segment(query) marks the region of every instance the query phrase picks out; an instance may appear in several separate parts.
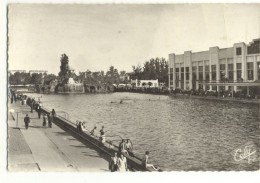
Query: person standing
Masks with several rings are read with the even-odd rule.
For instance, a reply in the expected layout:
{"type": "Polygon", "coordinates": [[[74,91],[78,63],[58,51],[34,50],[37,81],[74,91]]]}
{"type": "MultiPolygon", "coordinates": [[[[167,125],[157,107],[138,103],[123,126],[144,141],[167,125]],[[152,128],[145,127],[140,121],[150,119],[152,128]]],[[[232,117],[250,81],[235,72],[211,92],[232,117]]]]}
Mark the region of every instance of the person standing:
{"type": "Polygon", "coordinates": [[[56,117],[56,113],[54,109],[52,109],[52,116],[55,117],[56,117]]]}
{"type": "Polygon", "coordinates": [[[28,129],[30,121],[30,119],[27,113],[25,119],[24,117],[25,128],[28,129]]]}
{"type": "Polygon", "coordinates": [[[126,157],[123,157],[125,156],[121,153],[120,157],[119,157],[117,162],[118,170],[118,171],[122,172],[126,172],[127,170],[127,162],[126,157]]]}
{"type": "Polygon", "coordinates": [[[38,117],[40,120],[41,114],[41,109],[39,107],[37,113],[38,111],[38,117]]]}
{"type": "Polygon", "coordinates": [[[31,113],[33,113],[33,103],[32,101],[30,105],[31,109],[31,113]]]}
{"type": "Polygon", "coordinates": [[[47,118],[45,114],[43,116],[43,126],[45,127],[47,122],[47,118]]]}
{"type": "Polygon", "coordinates": [[[50,114],[48,114],[48,124],[49,128],[52,128],[52,118],[50,114]]]}
{"type": "Polygon", "coordinates": [[[117,165],[118,158],[117,153],[116,151],[113,158],[112,156],[109,163],[109,170],[112,172],[116,172],[118,168],[117,165]]]}

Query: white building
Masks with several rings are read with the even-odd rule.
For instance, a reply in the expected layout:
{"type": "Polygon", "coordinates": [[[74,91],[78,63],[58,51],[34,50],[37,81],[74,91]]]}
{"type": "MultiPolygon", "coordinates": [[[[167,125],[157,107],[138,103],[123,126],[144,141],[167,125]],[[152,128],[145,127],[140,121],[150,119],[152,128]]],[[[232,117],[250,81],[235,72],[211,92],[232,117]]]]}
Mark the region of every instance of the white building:
{"type": "Polygon", "coordinates": [[[139,80],[135,79],[137,80],[131,80],[131,84],[135,84],[135,87],[143,87],[150,88],[148,87],[153,88],[154,88],[159,86],[158,79],[154,80],[139,80]]]}
{"type": "Polygon", "coordinates": [[[238,87],[243,86],[253,86],[257,84],[252,82],[260,79],[260,39],[256,39],[248,45],[242,42],[240,43],[235,43],[233,47],[227,48],[211,47],[206,51],[197,52],[185,51],[184,54],[175,55],[175,53],[169,54],[169,88],[172,89],[179,88],[185,90],[195,89],[214,90],[234,90],[236,91],[238,87]]]}
{"type": "Polygon", "coordinates": [[[9,70],[8,72],[9,74],[13,74],[17,72],[22,73],[26,73],[26,70],[9,70]]]}
{"type": "Polygon", "coordinates": [[[46,74],[49,72],[46,70],[29,70],[29,74],[31,75],[35,73],[40,74],[46,74]]]}

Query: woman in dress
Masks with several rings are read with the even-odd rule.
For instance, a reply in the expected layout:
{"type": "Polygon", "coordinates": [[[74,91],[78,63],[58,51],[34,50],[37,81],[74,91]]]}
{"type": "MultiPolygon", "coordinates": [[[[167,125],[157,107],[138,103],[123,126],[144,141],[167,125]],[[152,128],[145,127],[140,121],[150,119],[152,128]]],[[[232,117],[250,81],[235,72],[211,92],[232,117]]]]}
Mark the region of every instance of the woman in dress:
{"type": "Polygon", "coordinates": [[[127,162],[126,157],[123,157],[125,156],[121,153],[120,157],[118,159],[117,163],[118,171],[122,172],[126,172],[127,170],[127,162]]]}

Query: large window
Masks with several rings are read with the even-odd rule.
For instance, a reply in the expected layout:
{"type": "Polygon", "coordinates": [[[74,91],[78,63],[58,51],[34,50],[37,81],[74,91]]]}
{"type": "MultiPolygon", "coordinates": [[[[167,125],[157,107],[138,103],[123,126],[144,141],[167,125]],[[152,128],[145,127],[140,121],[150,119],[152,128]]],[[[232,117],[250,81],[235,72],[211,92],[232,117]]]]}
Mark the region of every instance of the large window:
{"type": "Polygon", "coordinates": [[[196,89],[196,85],[197,75],[197,68],[198,67],[194,66],[192,68],[192,88],[195,89],[196,89]]]}
{"type": "Polygon", "coordinates": [[[228,64],[228,79],[229,81],[233,81],[234,79],[234,69],[233,64],[228,64]]]}
{"type": "Polygon", "coordinates": [[[248,80],[253,80],[254,75],[253,72],[253,62],[249,62],[251,63],[247,63],[247,75],[248,79],[247,77],[248,80]]]}
{"type": "Polygon", "coordinates": [[[258,77],[257,77],[259,81],[260,79],[260,62],[257,62],[257,67],[258,77]]]}
{"type": "Polygon", "coordinates": [[[177,68],[175,69],[176,73],[175,71],[176,76],[175,83],[177,89],[179,86],[179,68],[177,68]]]}
{"type": "Polygon", "coordinates": [[[240,63],[235,64],[237,65],[237,81],[242,81],[242,64],[240,63]]]}
{"type": "Polygon", "coordinates": [[[203,66],[199,66],[199,81],[203,81],[203,66]]]}
{"type": "Polygon", "coordinates": [[[170,68],[170,85],[173,85],[173,68],[170,68]]]}
{"type": "Polygon", "coordinates": [[[220,64],[220,81],[225,81],[226,74],[226,70],[225,66],[227,65],[223,64],[220,64]]]}
{"type": "Polygon", "coordinates": [[[184,67],[181,67],[181,89],[184,89],[184,67]]]}
{"type": "Polygon", "coordinates": [[[212,81],[216,81],[216,65],[211,65],[211,69],[212,81]]]}
{"type": "Polygon", "coordinates": [[[237,47],[239,48],[236,48],[236,55],[241,55],[242,51],[241,47],[237,47]]]}
{"type": "Polygon", "coordinates": [[[185,68],[186,74],[186,80],[189,80],[189,67],[187,67],[185,68]]]}
{"type": "Polygon", "coordinates": [[[205,78],[206,82],[209,82],[210,78],[210,77],[209,73],[210,75],[209,69],[209,65],[206,65],[205,68],[205,78]]]}

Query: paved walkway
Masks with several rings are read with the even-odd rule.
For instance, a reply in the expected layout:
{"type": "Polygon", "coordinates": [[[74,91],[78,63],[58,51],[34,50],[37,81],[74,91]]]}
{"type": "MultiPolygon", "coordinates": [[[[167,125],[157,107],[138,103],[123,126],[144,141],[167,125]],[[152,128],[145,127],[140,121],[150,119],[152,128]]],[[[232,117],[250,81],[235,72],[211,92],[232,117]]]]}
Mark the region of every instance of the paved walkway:
{"type": "Polygon", "coordinates": [[[181,94],[177,93],[179,94],[170,94],[170,96],[176,97],[180,97],[180,98],[182,97],[194,99],[212,100],[219,101],[230,101],[242,103],[255,104],[260,104],[260,99],[243,99],[228,97],[223,98],[223,97],[208,96],[206,97],[207,96],[202,96],[192,95],[192,96],[185,94],[181,94]]]}
{"type": "Polygon", "coordinates": [[[93,171],[97,172],[104,171],[108,171],[108,157],[104,154],[95,150],[91,144],[84,144],[76,139],[69,133],[61,129],[54,124],[52,128],[42,127],[42,118],[38,120],[37,112],[31,113],[28,106],[23,106],[17,102],[13,104],[9,104],[9,110],[12,109],[16,111],[13,114],[15,121],[9,112],[8,119],[8,171],[67,171],[71,172],[76,171],[93,171]],[[27,113],[31,119],[28,130],[25,129],[23,119],[27,113]],[[17,124],[17,110],[18,112],[18,127],[17,124]]]}

